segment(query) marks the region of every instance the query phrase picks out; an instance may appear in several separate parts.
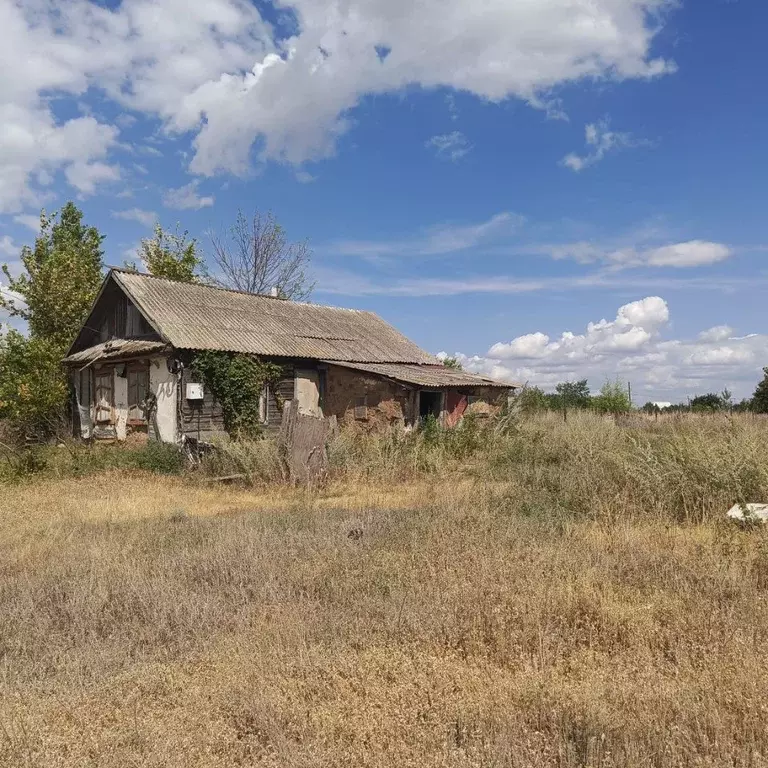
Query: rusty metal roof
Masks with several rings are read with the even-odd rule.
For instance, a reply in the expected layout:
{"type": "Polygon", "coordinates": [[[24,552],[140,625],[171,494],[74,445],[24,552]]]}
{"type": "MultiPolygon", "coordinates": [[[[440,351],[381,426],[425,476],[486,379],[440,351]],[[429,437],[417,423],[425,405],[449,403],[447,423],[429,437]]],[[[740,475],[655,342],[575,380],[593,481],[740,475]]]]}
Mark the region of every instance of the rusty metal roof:
{"type": "Polygon", "coordinates": [[[374,364],[341,362],[329,360],[325,362],[351,369],[369,373],[405,383],[428,388],[471,387],[522,388],[520,384],[509,382],[501,382],[476,374],[444,366],[440,364],[434,365],[404,364],[374,364]]]}
{"type": "Polygon", "coordinates": [[[68,356],[62,362],[66,364],[81,364],[85,367],[95,362],[113,360],[136,356],[141,356],[161,351],[167,347],[166,342],[161,342],[130,339],[112,339],[68,356]]]}
{"type": "Polygon", "coordinates": [[[197,284],[182,283],[126,271],[113,270],[112,275],[163,338],[176,349],[217,350],[278,357],[293,357],[354,362],[440,364],[437,359],[421,349],[374,313],[284,300],[197,284]]]}

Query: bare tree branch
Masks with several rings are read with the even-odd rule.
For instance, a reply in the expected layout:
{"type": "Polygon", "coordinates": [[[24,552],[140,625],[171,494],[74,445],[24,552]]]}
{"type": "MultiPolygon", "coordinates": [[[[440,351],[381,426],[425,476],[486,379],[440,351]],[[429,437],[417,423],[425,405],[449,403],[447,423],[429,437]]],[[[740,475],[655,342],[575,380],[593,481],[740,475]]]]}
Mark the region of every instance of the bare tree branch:
{"type": "Polygon", "coordinates": [[[316,284],[309,278],[308,269],[311,258],[311,251],[307,241],[295,243],[288,242],[285,232],[270,211],[264,216],[257,210],[249,220],[240,210],[235,223],[225,235],[211,235],[212,255],[218,274],[212,277],[214,284],[252,293],[268,294],[276,290],[278,297],[298,301],[308,299],[316,284]]]}

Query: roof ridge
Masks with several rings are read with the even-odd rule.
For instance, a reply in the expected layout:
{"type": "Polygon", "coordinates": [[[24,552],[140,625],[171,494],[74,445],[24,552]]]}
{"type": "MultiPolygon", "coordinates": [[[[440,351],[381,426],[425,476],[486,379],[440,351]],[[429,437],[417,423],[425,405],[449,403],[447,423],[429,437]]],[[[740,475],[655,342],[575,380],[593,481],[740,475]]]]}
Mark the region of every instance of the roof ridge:
{"type": "Polygon", "coordinates": [[[248,296],[273,300],[300,306],[311,306],[357,313],[376,314],[370,311],[317,303],[308,301],[303,302],[272,296],[268,294],[256,293],[208,283],[199,283],[176,280],[163,276],[158,276],[132,269],[123,267],[109,266],[109,272],[115,272],[153,280],[162,281],[174,284],[185,285],[191,285],[197,287],[248,296]]]}

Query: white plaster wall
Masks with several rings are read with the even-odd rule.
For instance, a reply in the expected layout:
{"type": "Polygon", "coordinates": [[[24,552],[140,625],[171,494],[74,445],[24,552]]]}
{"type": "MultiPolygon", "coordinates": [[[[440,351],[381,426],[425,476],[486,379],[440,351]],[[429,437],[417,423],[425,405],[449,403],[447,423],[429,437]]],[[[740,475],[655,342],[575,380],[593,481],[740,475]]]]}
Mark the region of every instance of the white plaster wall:
{"type": "Polygon", "coordinates": [[[177,413],[177,395],[178,381],[176,375],[168,371],[166,358],[152,360],[150,364],[150,390],[157,398],[156,412],[154,416],[158,438],[163,442],[172,443],[177,442],[178,436],[177,413]]]}
{"type": "Polygon", "coordinates": [[[295,396],[298,400],[299,404],[299,411],[301,414],[314,416],[318,417],[322,415],[319,403],[319,375],[317,371],[297,369],[295,375],[295,396]]]}
{"type": "Polygon", "coordinates": [[[92,396],[90,384],[91,370],[87,368],[75,374],[75,380],[74,385],[76,389],[78,410],[81,434],[82,439],[88,439],[92,436],[93,426],[93,418],[91,402],[92,396]],[[80,393],[86,393],[86,401],[81,401],[80,393]]]}
{"type": "Polygon", "coordinates": [[[116,436],[118,440],[122,441],[126,439],[127,433],[128,406],[128,386],[127,377],[118,375],[119,370],[125,371],[125,366],[116,366],[114,374],[114,407],[116,436]]]}

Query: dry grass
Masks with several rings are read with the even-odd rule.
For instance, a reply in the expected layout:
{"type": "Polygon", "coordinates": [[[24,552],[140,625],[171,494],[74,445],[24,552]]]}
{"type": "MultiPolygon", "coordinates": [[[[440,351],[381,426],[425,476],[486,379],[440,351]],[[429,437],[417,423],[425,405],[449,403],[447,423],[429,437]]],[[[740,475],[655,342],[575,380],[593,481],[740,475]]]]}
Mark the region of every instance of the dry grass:
{"type": "Polygon", "coordinates": [[[721,519],[729,498],[768,499],[768,425],[756,420],[617,424],[587,417],[564,424],[546,419],[529,422],[514,436],[489,440],[485,457],[459,460],[456,445],[374,447],[364,467],[346,462],[361,446],[337,447],[337,483],[313,493],[276,486],[253,490],[212,487],[175,479],[119,474],[0,487],[0,763],[9,766],[447,766],[768,766],[768,533],[734,527],[721,519]],[[430,457],[425,475],[411,462],[413,451],[430,457]],[[440,454],[449,462],[450,475],[434,472],[433,461],[440,454]]]}

